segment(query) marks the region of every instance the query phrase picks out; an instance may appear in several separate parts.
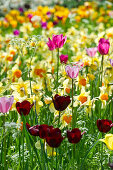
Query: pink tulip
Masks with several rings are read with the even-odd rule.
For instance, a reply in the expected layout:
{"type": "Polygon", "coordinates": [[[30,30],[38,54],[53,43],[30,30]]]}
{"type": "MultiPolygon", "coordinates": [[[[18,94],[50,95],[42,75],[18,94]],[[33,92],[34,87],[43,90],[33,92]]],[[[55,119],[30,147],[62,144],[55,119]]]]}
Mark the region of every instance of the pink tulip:
{"type": "Polygon", "coordinates": [[[50,51],[53,51],[55,48],[55,46],[53,42],[49,37],[48,39],[49,41],[47,43],[48,46],[50,51]]]}
{"type": "Polygon", "coordinates": [[[54,35],[52,36],[52,40],[55,46],[55,48],[59,48],[63,47],[63,46],[65,43],[67,39],[67,36],[64,36],[63,38],[63,34],[59,34],[61,35],[54,35]]]}
{"type": "Polygon", "coordinates": [[[109,59],[111,65],[113,68],[113,60],[111,59],[109,59]]]}
{"type": "Polygon", "coordinates": [[[59,56],[60,58],[61,63],[65,63],[66,64],[68,60],[68,55],[63,55],[63,54],[59,56]]]}
{"type": "Polygon", "coordinates": [[[95,48],[86,48],[86,53],[87,51],[88,56],[93,57],[94,57],[97,51],[97,47],[93,47],[95,48]]]}
{"type": "Polygon", "coordinates": [[[1,97],[0,100],[0,112],[3,113],[7,113],[10,109],[14,101],[14,97],[12,96],[9,98],[5,97],[1,97]]]}
{"type": "Polygon", "coordinates": [[[79,66],[72,66],[72,67],[69,65],[67,65],[65,69],[66,72],[69,77],[73,79],[77,77],[80,70],[79,66]]]}
{"type": "Polygon", "coordinates": [[[99,51],[101,55],[105,55],[108,54],[110,46],[110,44],[108,39],[106,40],[103,38],[102,37],[99,41],[98,47],[98,51],[99,51]]]}

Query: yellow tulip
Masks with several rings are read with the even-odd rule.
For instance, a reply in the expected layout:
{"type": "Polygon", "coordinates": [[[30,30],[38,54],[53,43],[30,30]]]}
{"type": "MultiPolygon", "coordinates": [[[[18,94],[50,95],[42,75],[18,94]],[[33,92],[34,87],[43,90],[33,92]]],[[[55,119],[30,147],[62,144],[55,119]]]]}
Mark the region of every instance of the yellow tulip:
{"type": "Polygon", "coordinates": [[[108,149],[113,150],[113,134],[106,134],[105,137],[105,139],[100,139],[100,141],[104,142],[108,148],[108,149]]]}

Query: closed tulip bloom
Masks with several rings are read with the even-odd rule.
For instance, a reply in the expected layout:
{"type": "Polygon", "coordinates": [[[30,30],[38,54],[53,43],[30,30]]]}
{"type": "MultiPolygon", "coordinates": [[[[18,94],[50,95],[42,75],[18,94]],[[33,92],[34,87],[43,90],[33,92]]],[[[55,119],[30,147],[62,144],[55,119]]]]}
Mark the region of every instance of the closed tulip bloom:
{"type": "Polygon", "coordinates": [[[20,31],[18,30],[14,30],[13,33],[16,37],[17,36],[20,34],[20,31]]]}
{"type": "Polygon", "coordinates": [[[67,108],[71,101],[70,98],[70,96],[60,96],[57,94],[56,94],[53,99],[54,106],[56,110],[61,111],[65,110],[67,108]]]}
{"type": "Polygon", "coordinates": [[[61,131],[59,128],[52,128],[51,130],[50,128],[50,133],[49,134],[46,138],[46,141],[49,146],[55,148],[59,147],[61,143],[64,138],[63,136],[62,138],[61,131]]]}
{"type": "Polygon", "coordinates": [[[68,60],[68,55],[63,55],[63,54],[58,57],[60,57],[60,61],[61,63],[65,63],[66,64],[68,60]]]}
{"type": "Polygon", "coordinates": [[[55,46],[55,48],[59,48],[63,47],[63,46],[65,43],[67,39],[67,36],[64,36],[63,38],[63,34],[59,34],[61,35],[54,35],[52,36],[52,40],[55,46]]]}
{"type": "Polygon", "coordinates": [[[14,101],[14,97],[12,95],[10,98],[6,97],[1,97],[0,100],[0,112],[3,113],[7,113],[10,109],[14,101]]]}
{"type": "Polygon", "coordinates": [[[72,67],[69,65],[67,65],[65,69],[66,72],[69,77],[73,79],[77,77],[79,73],[80,68],[78,67],[80,66],[72,66],[72,67]]]}
{"type": "Polygon", "coordinates": [[[71,131],[67,130],[67,137],[69,142],[75,144],[79,142],[81,140],[82,136],[85,132],[84,131],[81,135],[81,131],[77,128],[72,129],[71,131]]]}
{"type": "Polygon", "coordinates": [[[106,133],[110,131],[110,130],[113,125],[111,120],[105,119],[98,119],[97,122],[97,126],[100,132],[106,133]]]}
{"type": "Polygon", "coordinates": [[[32,104],[28,101],[26,100],[20,103],[21,102],[18,102],[16,104],[16,108],[19,114],[22,115],[23,113],[24,116],[28,115],[30,111],[34,104],[35,103],[32,104]]]}
{"type": "Polygon", "coordinates": [[[113,134],[106,134],[105,137],[105,139],[100,139],[100,141],[104,142],[106,145],[108,149],[113,150],[113,134]]]}
{"type": "Polygon", "coordinates": [[[93,47],[95,48],[86,48],[86,53],[87,51],[88,56],[93,57],[94,57],[97,51],[97,47],[93,47]]]}
{"type": "Polygon", "coordinates": [[[110,46],[110,44],[108,39],[106,40],[103,38],[102,37],[99,41],[98,47],[98,51],[99,51],[101,55],[105,55],[108,54],[110,46]]]}
{"type": "Polygon", "coordinates": [[[39,136],[39,125],[32,126],[32,127],[27,123],[26,122],[26,127],[29,133],[33,136],[39,136]]]}
{"type": "Polygon", "coordinates": [[[55,48],[55,46],[53,42],[49,37],[48,39],[49,41],[47,43],[48,46],[50,51],[53,51],[55,48]]]}

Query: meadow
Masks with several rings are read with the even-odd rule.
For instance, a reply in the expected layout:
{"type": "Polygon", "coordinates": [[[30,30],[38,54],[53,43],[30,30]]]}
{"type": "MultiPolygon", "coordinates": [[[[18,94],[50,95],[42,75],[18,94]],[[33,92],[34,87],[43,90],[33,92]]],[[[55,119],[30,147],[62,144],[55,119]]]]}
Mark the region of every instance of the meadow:
{"type": "Polygon", "coordinates": [[[0,19],[0,170],[70,170],[106,170],[113,169],[113,79],[113,5],[112,1],[99,2],[95,1],[89,2],[86,1],[82,4],[78,3],[76,7],[63,5],[59,3],[53,6],[37,6],[35,10],[27,5],[7,10],[5,7],[0,19]]]}

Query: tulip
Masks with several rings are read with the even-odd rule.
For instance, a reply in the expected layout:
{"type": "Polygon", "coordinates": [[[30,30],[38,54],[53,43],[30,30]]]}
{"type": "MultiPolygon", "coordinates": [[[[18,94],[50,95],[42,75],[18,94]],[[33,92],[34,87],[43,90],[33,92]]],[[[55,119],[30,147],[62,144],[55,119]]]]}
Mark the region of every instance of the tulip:
{"type": "Polygon", "coordinates": [[[50,131],[53,127],[54,126],[49,126],[45,124],[43,124],[39,126],[39,137],[43,139],[44,139],[49,135],[50,131]]]}
{"type": "Polygon", "coordinates": [[[77,77],[80,69],[79,66],[72,66],[72,67],[69,65],[67,65],[65,69],[66,72],[69,77],[73,79],[77,77]]]}
{"type": "Polygon", "coordinates": [[[14,101],[14,97],[12,96],[9,98],[5,97],[1,97],[0,100],[0,112],[3,113],[7,113],[10,109],[14,101]]]}
{"type": "Polygon", "coordinates": [[[29,133],[34,136],[39,136],[39,125],[32,126],[32,127],[27,123],[26,122],[26,127],[29,133]]]}
{"type": "Polygon", "coordinates": [[[68,55],[63,55],[63,54],[59,56],[60,58],[61,63],[65,63],[66,64],[68,60],[68,55]]]}
{"type": "Polygon", "coordinates": [[[79,142],[81,140],[82,136],[85,132],[84,131],[81,135],[81,131],[77,128],[72,129],[71,131],[67,130],[67,137],[69,142],[75,144],[79,142]]]}
{"type": "Polygon", "coordinates": [[[61,111],[65,110],[67,108],[71,101],[70,98],[70,96],[60,96],[57,94],[56,94],[53,99],[54,106],[56,110],[61,111]]]}
{"type": "Polygon", "coordinates": [[[65,43],[67,39],[67,36],[64,36],[63,38],[63,34],[59,34],[61,35],[54,35],[52,36],[52,40],[55,46],[55,48],[62,48],[65,43]]]}
{"type": "Polygon", "coordinates": [[[47,43],[48,46],[50,51],[53,51],[55,48],[55,46],[53,42],[49,37],[48,39],[49,41],[47,43]]]}
{"type": "Polygon", "coordinates": [[[24,10],[21,6],[18,10],[22,13],[24,12],[24,10]]]}
{"type": "Polygon", "coordinates": [[[4,156],[4,167],[6,167],[6,141],[5,126],[5,113],[7,113],[10,109],[14,101],[14,97],[12,96],[9,98],[5,97],[1,97],[0,100],[0,112],[3,113],[4,113],[3,122],[3,128],[4,132],[3,130],[4,137],[3,142],[4,156]]]}
{"type": "Polygon", "coordinates": [[[106,134],[105,137],[105,139],[101,139],[98,141],[101,141],[105,143],[108,148],[108,149],[113,150],[113,134],[106,134]]]}
{"type": "Polygon", "coordinates": [[[62,138],[61,131],[59,128],[51,128],[49,134],[46,138],[46,141],[49,146],[55,148],[59,147],[61,143],[64,138],[63,136],[62,138]]]}
{"type": "Polygon", "coordinates": [[[102,37],[99,41],[98,47],[98,51],[99,51],[101,55],[105,55],[108,54],[110,46],[110,44],[108,39],[106,40],[103,38],[102,37]]]}
{"type": "Polygon", "coordinates": [[[41,22],[41,27],[44,29],[48,28],[47,27],[47,22],[41,22]]]}
{"type": "Polygon", "coordinates": [[[93,57],[94,57],[97,51],[97,47],[93,47],[95,48],[86,48],[86,53],[87,51],[88,56],[93,57]]]}
{"type": "Polygon", "coordinates": [[[105,119],[98,119],[97,122],[97,126],[100,132],[106,133],[109,132],[113,125],[111,120],[105,119]]]}
{"type": "Polygon", "coordinates": [[[14,30],[13,33],[16,37],[17,36],[20,34],[20,31],[18,30],[14,30]]]}
{"type": "Polygon", "coordinates": [[[35,103],[31,104],[29,101],[25,100],[24,101],[20,103],[21,102],[17,102],[16,104],[16,108],[19,114],[22,115],[23,113],[24,116],[28,115],[30,111],[34,104],[35,103]]]}

